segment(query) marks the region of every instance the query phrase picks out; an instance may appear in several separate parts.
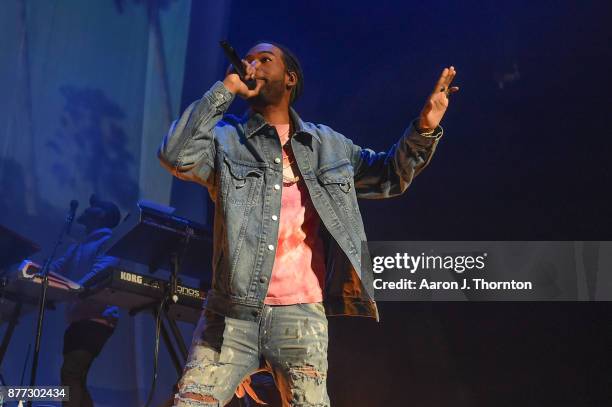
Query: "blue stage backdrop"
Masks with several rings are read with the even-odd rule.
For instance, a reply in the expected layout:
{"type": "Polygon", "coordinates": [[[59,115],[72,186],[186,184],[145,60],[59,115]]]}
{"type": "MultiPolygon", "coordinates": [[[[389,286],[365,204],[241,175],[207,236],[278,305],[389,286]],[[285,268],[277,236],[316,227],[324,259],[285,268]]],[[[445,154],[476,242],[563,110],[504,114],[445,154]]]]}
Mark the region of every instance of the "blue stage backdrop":
{"type": "MultiPolygon", "coordinates": [[[[179,112],[190,21],[191,2],[187,0],[174,1],[110,0],[87,2],[77,0],[37,1],[7,0],[0,7],[0,87],[4,96],[0,99],[0,222],[39,243],[45,250],[35,258],[43,260],[59,231],[70,199],[79,199],[83,210],[92,192],[118,204],[124,216],[141,197],[169,204],[172,178],[158,165],[156,150],[163,135],[179,112]]],[[[151,381],[153,322],[150,316],[130,317],[122,313],[118,329],[91,371],[89,380],[96,406],[143,405],[151,381]]],[[[37,383],[58,384],[62,338],[65,327],[63,307],[47,314],[37,383]]],[[[8,353],[0,370],[9,384],[19,383],[28,347],[34,340],[35,318],[31,313],[20,320],[8,353]]],[[[170,396],[176,375],[166,354],[162,348],[157,402],[170,396]]],[[[74,238],[79,238],[79,230],[74,226],[74,238]]]]}

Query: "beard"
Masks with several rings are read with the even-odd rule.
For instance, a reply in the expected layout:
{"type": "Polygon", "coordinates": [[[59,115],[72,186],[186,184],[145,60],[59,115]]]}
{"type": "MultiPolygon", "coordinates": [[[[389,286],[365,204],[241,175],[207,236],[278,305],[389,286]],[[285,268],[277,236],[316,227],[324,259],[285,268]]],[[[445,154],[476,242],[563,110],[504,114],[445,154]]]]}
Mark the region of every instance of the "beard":
{"type": "Polygon", "coordinates": [[[281,80],[274,80],[270,81],[266,81],[260,90],[259,94],[247,100],[251,106],[265,106],[275,104],[281,101],[285,91],[283,81],[281,80]]]}

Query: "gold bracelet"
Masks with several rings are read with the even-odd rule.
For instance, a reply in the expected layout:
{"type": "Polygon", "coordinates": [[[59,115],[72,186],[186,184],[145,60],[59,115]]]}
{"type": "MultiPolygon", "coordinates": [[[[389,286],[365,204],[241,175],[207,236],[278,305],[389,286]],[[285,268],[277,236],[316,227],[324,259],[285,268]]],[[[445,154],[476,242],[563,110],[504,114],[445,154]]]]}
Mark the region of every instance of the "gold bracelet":
{"type": "Polygon", "coordinates": [[[436,129],[435,128],[432,130],[427,132],[423,132],[422,130],[417,127],[416,129],[419,135],[424,136],[430,136],[435,133],[436,129]]]}

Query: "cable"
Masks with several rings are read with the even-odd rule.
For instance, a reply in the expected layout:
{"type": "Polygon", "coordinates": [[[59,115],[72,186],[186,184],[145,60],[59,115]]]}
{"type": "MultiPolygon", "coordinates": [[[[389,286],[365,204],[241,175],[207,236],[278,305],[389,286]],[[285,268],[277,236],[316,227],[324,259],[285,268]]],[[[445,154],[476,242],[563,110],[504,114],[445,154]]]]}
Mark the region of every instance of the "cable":
{"type": "Polygon", "coordinates": [[[24,365],[22,371],[20,382],[20,386],[23,386],[24,384],[25,374],[27,367],[28,362],[31,349],[31,343],[30,343],[27,350],[26,355],[24,362],[24,365]]]}
{"type": "Polygon", "coordinates": [[[166,295],[162,300],[157,311],[156,320],[156,332],[155,337],[154,358],[153,377],[151,387],[148,394],[147,401],[144,407],[149,407],[153,397],[157,378],[158,372],[158,364],[159,348],[160,336],[162,320],[162,315],[168,296],[166,295]]]}

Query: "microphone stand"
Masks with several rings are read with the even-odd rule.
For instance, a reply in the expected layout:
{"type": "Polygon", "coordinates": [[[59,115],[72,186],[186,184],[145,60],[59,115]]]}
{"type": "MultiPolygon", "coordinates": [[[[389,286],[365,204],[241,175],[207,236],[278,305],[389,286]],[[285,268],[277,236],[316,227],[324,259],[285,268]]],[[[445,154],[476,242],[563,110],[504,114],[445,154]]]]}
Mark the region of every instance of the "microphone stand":
{"type": "MultiPolygon", "coordinates": [[[[61,230],[52,252],[47,258],[39,274],[42,278],[41,291],[39,305],[37,325],[35,346],[33,356],[30,380],[30,386],[35,386],[42,334],[43,323],[45,314],[45,310],[47,291],[49,283],[49,268],[53,259],[56,256],[57,250],[63,242],[64,236],[68,233],[75,216],[76,207],[73,208],[71,203],[71,208],[66,217],[65,222],[61,230]]],[[[28,407],[32,407],[32,401],[27,402],[28,407]]]]}

